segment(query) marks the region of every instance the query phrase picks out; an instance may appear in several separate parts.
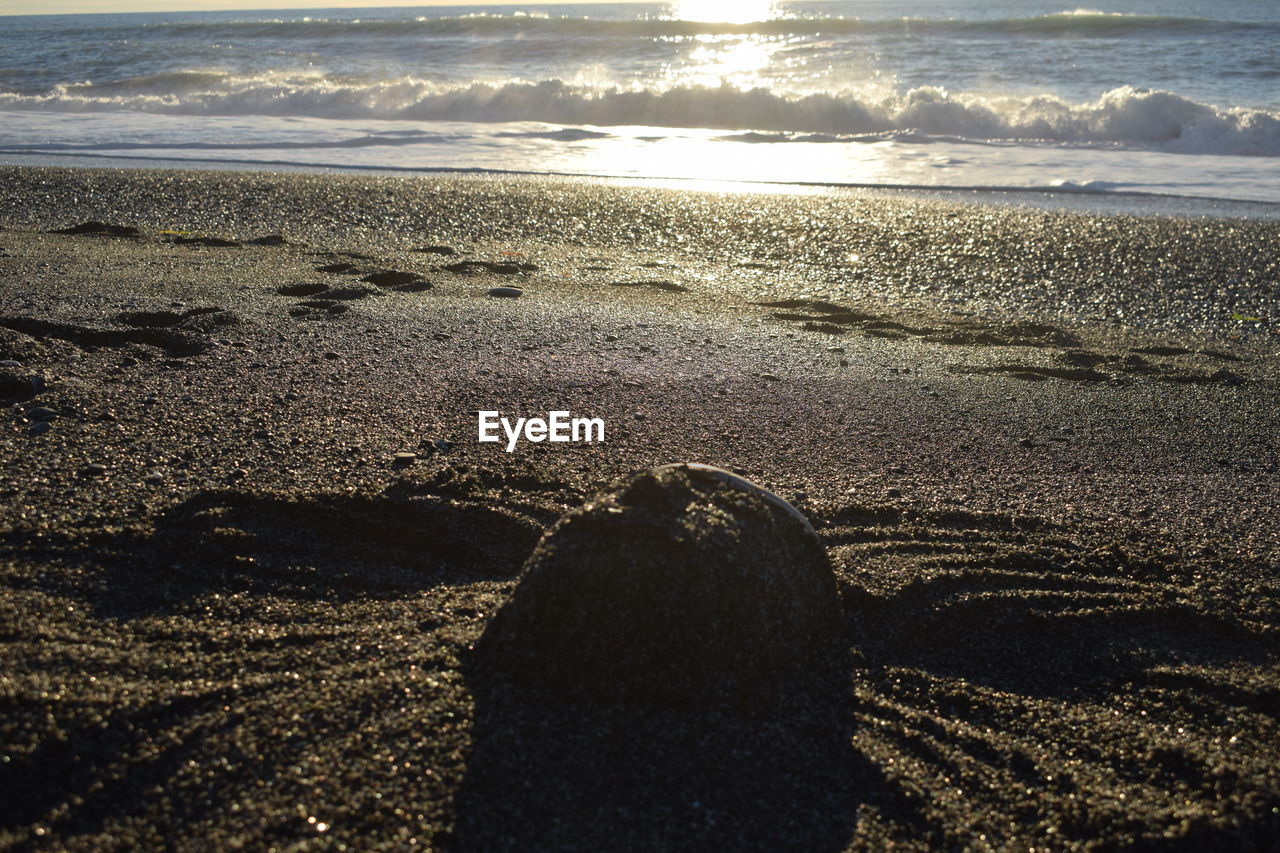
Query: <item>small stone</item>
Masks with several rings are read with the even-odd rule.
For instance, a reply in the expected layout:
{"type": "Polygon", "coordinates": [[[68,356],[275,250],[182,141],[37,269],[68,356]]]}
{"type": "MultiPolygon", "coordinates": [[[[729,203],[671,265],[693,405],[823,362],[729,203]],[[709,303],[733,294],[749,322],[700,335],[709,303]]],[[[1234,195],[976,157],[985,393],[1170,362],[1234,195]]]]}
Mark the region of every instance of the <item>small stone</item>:
{"type": "Polygon", "coordinates": [[[136,366],[140,363],[137,358],[128,355],[119,362],[119,367],[131,367],[136,366]]]}
{"type": "Polygon", "coordinates": [[[523,294],[523,290],[520,288],[505,286],[491,288],[487,293],[488,296],[498,298],[520,298],[523,294]]]}
{"type": "Polygon", "coordinates": [[[52,425],[47,421],[40,421],[32,424],[29,428],[29,432],[34,435],[40,435],[52,430],[52,425]]]}
{"type": "Polygon", "coordinates": [[[418,456],[416,452],[403,451],[395,453],[393,460],[394,464],[404,466],[411,465],[416,462],[418,456]]]}
{"type": "Polygon", "coordinates": [[[5,367],[16,368],[21,367],[21,362],[11,359],[2,359],[0,362],[0,367],[5,367]]]}
{"type": "Polygon", "coordinates": [[[342,356],[336,352],[331,351],[324,353],[323,358],[331,360],[339,360],[342,356]]]}
{"type": "Polygon", "coordinates": [[[1028,448],[1033,447],[1034,443],[1032,439],[1023,437],[1017,443],[1018,447],[1028,448]]]}
{"type": "Polygon", "coordinates": [[[769,381],[779,381],[779,377],[777,375],[770,373],[759,373],[759,378],[769,381]]]}
{"type": "Polygon", "coordinates": [[[165,479],[163,473],[157,470],[154,470],[147,473],[142,479],[143,482],[150,485],[155,485],[163,483],[165,479]]]}
{"type": "Polygon", "coordinates": [[[105,475],[108,470],[107,466],[99,463],[90,463],[83,468],[81,473],[87,477],[100,477],[105,475]]]}
{"type": "Polygon", "coordinates": [[[45,407],[37,407],[27,411],[27,416],[34,421],[49,421],[61,414],[55,410],[45,407]]]}
{"type": "Polygon", "coordinates": [[[611,335],[605,335],[604,340],[606,342],[615,342],[619,340],[618,336],[609,334],[611,335]]]}

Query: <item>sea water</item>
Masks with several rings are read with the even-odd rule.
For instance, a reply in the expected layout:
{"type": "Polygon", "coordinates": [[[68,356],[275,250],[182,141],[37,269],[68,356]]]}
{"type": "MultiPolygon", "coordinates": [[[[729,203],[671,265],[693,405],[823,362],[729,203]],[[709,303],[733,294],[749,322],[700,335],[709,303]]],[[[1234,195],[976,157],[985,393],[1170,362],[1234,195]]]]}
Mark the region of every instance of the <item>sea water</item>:
{"type": "Polygon", "coordinates": [[[228,163],[271,168],[423,170],[457,169],[726,181],[1148,193],[1280,203],[1280,5],[1269,0],[1113,0],[1083,9],[1052,2],[899,1],[799,2],[686,0],[676,3],[443,7],[0,17],[0,162],[228,163]]]}

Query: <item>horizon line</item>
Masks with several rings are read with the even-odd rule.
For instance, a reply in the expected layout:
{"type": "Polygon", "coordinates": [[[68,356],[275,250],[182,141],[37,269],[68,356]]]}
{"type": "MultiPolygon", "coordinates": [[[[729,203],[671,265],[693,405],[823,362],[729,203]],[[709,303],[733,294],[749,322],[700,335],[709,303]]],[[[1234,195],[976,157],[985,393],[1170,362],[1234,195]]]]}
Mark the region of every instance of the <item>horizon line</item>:
{"type": "MultiPolygon", "coordinates": [[[[284,6],[267,0],[263,5],[238,5],[237,0],[202,2],[193,4],[191,8],[174,8],[174,3],[161,0],[144,0],[137,4],[148,8],[120,9],[94,8],[95,3],[91,2],[67,3],[68,9],[8,11],[0,7],[0,17],[44,17],[74,15],[110,15],[209,12],[295,12],[301,10],[329,11],[327,10],[496,6],[516,6],[537,7],[571,5],[633,5],[643,3],[654,5],[672,5],[679,0],[532,0],[417,0],[413,2],[385,2],[381,0],[334,5],[314,4],[305,0],[287,0],[284,6]]],[[[118,6],[122,4],[115,0],[101,5],[118,6]]],[[[40,5],[47,8],[50,4],[46,2],[40,5]]]]}

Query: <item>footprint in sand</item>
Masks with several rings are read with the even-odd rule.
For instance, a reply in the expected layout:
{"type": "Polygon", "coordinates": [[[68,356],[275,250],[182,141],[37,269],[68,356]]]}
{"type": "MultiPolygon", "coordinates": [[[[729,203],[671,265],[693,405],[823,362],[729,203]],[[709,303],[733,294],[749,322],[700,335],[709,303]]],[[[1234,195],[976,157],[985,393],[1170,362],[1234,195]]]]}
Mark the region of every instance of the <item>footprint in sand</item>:
{"type": "Polygon", "coordinates": [[[317,267],[318,272],[339,275],[360,275],[360,280],[390,291],[398,291],[414,293],[431,289],[431,283],[418,273],[411,273],[401,269],[378,269],[342,261],[317,267]]]}
{"type": "Polygon", "coordinates": [[[385,291],[413,293],[432,289],[434,285],[417,273],[390,269],[372,270],[368,267],[344,261],[323,265],[317,268],[321,272],[340,275],[361,275],[360,284],[332,285],[322,282],[301,282],[279,286],[275,289],[279,295],[310,298],[294,304],[289,312],[291,316],[307,319],[318,319],[342,314],[349,310],[347,303],[381,295],[385,291]]]}
{"type": "Polygon", "coordinates": [[[338,286],[332,286],[322,283],[308,282],[282,286],[276,289],[279,294],[287,296],[314,297],[321,300],[340,301],[355,301],[377,295],[381,292],[375,288],[360,285],[338,286]]]}
{"type": "Polygon", "coordinates": [[[347,312],[351,308],[348,304],[334,300],[318,299],[299,301],[288,313],[295,318],[306,319],[323,319],[337,316],[347,312]]]}
{"type": "Polygon", "coordinates": [[[1212,350],[1195,350],[1181,346],[1159,345],[1132,348],[1125,354],[1096,353],[1083,349],[1079,336],[1050,324],[1030,322],[987,323],[971,320],[941,320],[926,326],[917,326],[821,300],[797,299],[753,303],[762,307],[787,310],[772,313],[772,319],[800,323],[801,330],[836,335],[855,328],[870,337],[904,340],[910,337],[927,343],[975,348],[1025,348],[1050,353],[1064,364],[1058,365],[1017,361],[982,365],[951,365],[952,372],[980,375],[1004,375],[1026,381],[1064,380],[1079,382],[1103,382],[1125,375],[1172,383],[1238,385],[1245,379],[1229,370],[1200,370],[1186,360],[1243,361],[1237,356],[1212,350]],[[1179,358],[1183,363],[1154,362],[1143,356],[1161,359],[1179,358]]]}
{"type": "Polygon", "coordinates": [[[494,262],[478,260],[468,260],[444,266],[443,269],[451,273],[467,275],[472,274],[489,273],[503,275],[516,275],[536,272],[540,269],[536,264],[525,262],[494,262]]]}
{"type": "MultiPolygon", "coordinates": [[[[37,338],[49,338],[67,341],[83,350],[90,351],[102,348],[124,348],[134,344],[141,344],[163,350],[171,359],[202,354],[212,348],[212,344],[203,334],[195,333],[186,323],[188,318],[180,315],[179,323],[172,326],[143,325],[125,329],[104,328],[18,316],[0,317],[0,326],[37,338]]],[[[230,312],[224,312],[231,318],[230,312]]]]}
{"type": "Polygon", "coordinates": [[[62,229],[56,229],[49,232],[54,234],[73,235],[93,235],[130,238],[137,238],[141,236],[141,230],[134,226],[110,224],[97,221],[88,221],[62,229]]]}
{"type": "Polygon", "coordinates": [[[429,289],[433,286],[417,273],[398,270],[389,269],[370,273],[362,277],[361,281],[370,283],[385,289],[404,290],[411,287],[415,287],[419,290],[429,289]]]}
{"type": "Polygon", "coordinates": [[[345,261],[323,265],[317,268],[319,272],[347,275],[361,275],[360,281],[385,289],[403,292],[419,292],[429,289],[434,285],[418,273],[393,269],[374,269],[345,261]]]}
{"type": "Polygon", "coordinates": [[[0,367],[0,402],[7,404],[19,402],[24,402],[33,398],[44,390],[44,379],[37,374],[29,373],[18,368],[0,367]]]}
{"type": "Polygon", "coordinates": [[[349,262],[338,262],[321,266],[316,269],[321,272],[337,274],[346,274],[358,272],[361,268],[357,265],[349,262]]]}
{"type": "MultiPolygon", "coordinates": [[[[1012,363],[989,365],[952,365],[950,371],[979,375],[1005,375],[1025,381],[1040,381],[1056,379],[1080,382],[1111,381],[1121,377],[1139,377],[1149,380],[1179,384],[1234,386],[1246,382],[1244,377],[1227,369],[1207,370],[1184,364],[1155,363],[1132,352],[1127,355],[1110,355],[1080,350],[1072,350],[1058,355],[1067,366],[1012,363]]],[[[1144,349],[1166,351],[1177,348],[1168,347],[1153,347],[1144,349]]],[[[1196,356],[1201,354],[1187,349],[1186,353],[1196,356]]],[[[1228,359],[1241,360],[1229,355],[1228,359]]]]}
{"type": "Polygon", "coordinates": [[[300,296],[305,297],[314,296],[329,289],[329,285],[322,283],[308,282],[279,286],[276,293],[287,296],[300,296]]]}
{"type": "Polygon", "coordinates": [[[175,245],[212,247],[217,248],[228,248],[241,247],[245,244],[240,241],[228,238],[213,236],[196,236],[192,237],[178,236],[167,241],[175,245]]]}
{"type": "Polygon", "coordinates": [[[619,281],[611,282],[612,286],[635,288],[645,287],[657,289],[670,292],[688,292],[689,288],[668,280],[645,280],[643,281],[619,281]]]}
{"type": "Polygon", "coordinates": [[[146,311],[124,312],[116,316],[116,320],[121,323],[138,328],[176,328],[188,331],[207,333],[221,327],[239,325],[244,322],[240,316],[219,306],[207,306],[179,312],[171,311],[146,311]]]}

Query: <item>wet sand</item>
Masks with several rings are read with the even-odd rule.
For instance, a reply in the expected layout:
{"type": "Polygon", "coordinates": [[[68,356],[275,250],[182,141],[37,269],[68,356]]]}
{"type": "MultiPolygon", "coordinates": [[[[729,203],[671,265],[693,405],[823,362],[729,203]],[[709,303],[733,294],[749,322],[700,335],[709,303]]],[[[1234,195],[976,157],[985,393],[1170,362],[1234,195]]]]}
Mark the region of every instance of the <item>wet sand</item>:
{"type": "Polygon", "coordinates": [[[214,848],[523,850],[1000,848],[1121,846],[1265,850],[1280,833],[1278,586],[1280,506],[1280,223],[1013,209],[873,193],[723,194],[555,180],[326,176],[0,168],[0,360],[2,478],[0,484],[0,847],[44,849],[214,848]],[[838,579],[850,656],[814,693],[765,709],[603,703],[494,676],[470,653],[545,528],[620,475],[677,460],[735,469],[792,501],[818,529],[838,579]],[[475,410],[530,416],[561,409],[606,421],[604,444],[479,444],[475,410]],[[519,299],[488,296],[498,286],[520,287],[519,299]]]}

